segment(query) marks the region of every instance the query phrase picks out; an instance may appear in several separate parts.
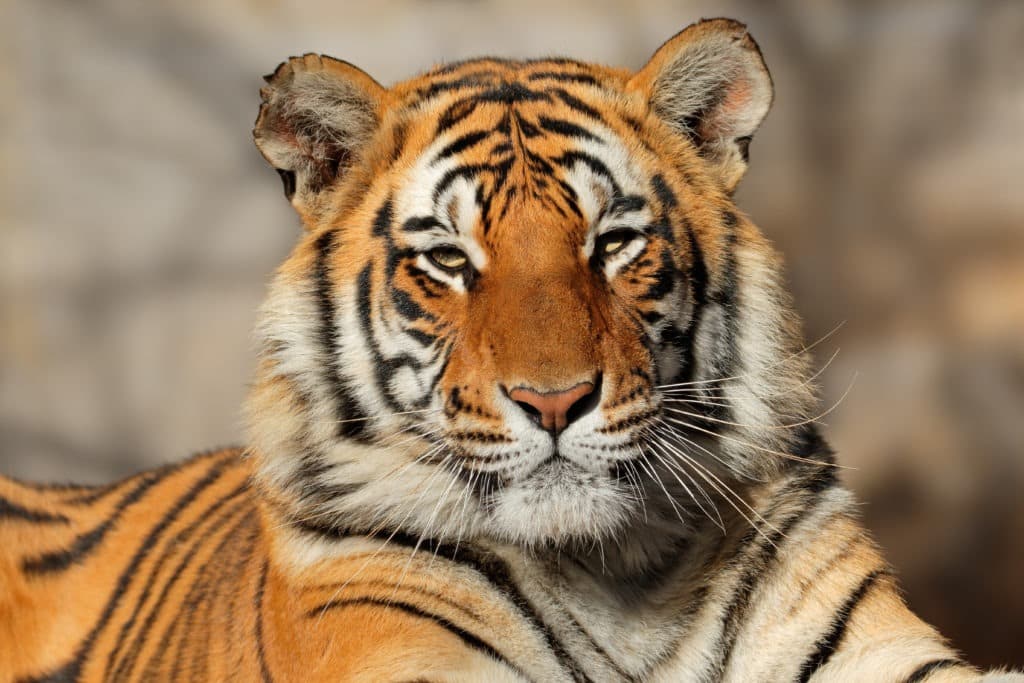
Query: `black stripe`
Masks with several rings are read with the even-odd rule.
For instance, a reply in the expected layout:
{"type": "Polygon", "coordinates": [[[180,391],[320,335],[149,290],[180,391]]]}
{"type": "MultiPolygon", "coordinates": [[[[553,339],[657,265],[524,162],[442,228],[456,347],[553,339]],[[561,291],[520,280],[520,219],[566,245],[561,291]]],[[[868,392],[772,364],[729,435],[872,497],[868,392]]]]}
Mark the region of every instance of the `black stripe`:
{"type": "Polygon", "coordinates": [[[494,84],[497,73],[492,70],[486,70],[465,75],[452,80],[436,82],[418,91],[421,101],[431,99],[440,94],[462,89],[474,89],[494,84]]]}
{"type": "Polygon", "coordinates": [[[614,176],[605,164],[597,158],[585,152],[575,150],[566,152],[556,159],[554,161],[564,168],[568,168],[577,163],[583,163],[594,173],[605,177],[612,187],[612,195],[622,195],[621,190],[614,176]]]}
{"type": "Polygon", "coordinates": [[[722,266],[720,272],[711,277],[707,298],[709,302],[718,306],[721,312],[720,323],[716,328],[708,331],[712,340],[707,359],[707,372],[712,377],[730,377],[738,374],[737,367],[740,361],[737,345],[739,330],[738,312],[741,308],[739,285],[735,250],[738,238],[736,229],[739,220],[732,211],[724,211],[722,217],[722,222],[725,229],[722,248],[722,266]]]}
{"type": "Polygon", "coordinates": [[[646,276],[652,280],[646,291],[639,296],[640,300],[651,301],[659,301],[665,298],[675,287],[676,268],[670,249],[664,248],[660,255],[661,264],[657,270],[646,276]]]}
{"type": "Polygon", "coordinates": [[[757,587],[767,574],[779,551],[779,544],[788,539],[789,533],[801,522],[819,509],[821,497],[807,492],[805,478],[796,475],[774,499],[779,502],[763,515],[763,519],[770,520],[776,529],[765,539],[765,523],[755,527],[754,523],[741,540],[730,565],[744,568],[736,590],[724,613],[721,642],[715,649],[720,655],[712,669],[709,680],[717,680],[722,677],[729,664],[743,620],[757,587]],[[803,499],[797,511],[780,522],[772,520],[774,510],[780,505],[789,505],[799,498],[803,499]]]}
{"type": "MultiPolygon", "coordinates": [[[[374,218],[372,231],[375,236],[388,236],[393,220],[393,202],[391,197],[389,196],[380,207],[377,211],[374,218]]],[[[333,236],[329,239],[334,240],[333,236]]],[[[333,243],[331,246],[333,250],[333,243]]]]}
{"type": "Polygon", "coordinates": [[[92,487],[85,492],[69,497],[60,501],[62,505],[83,506],[91,505],[96,502],[118,490],[125,483],[125,479],[100,486],[92,487]]]}
{"type": "Polygon", "coordinates": [[[386,538],[391,538],[391,542],[413,547],[420,542],[420,547],[436,556],[451,557],[453,561],[468,565],[486,578],[491,585],[517,608],[520,612],[543,637],[548,648],[569,672],[575,681],[589,681],[581,666],[569,653],[550,627],[543,619],[532,602],[521,591],[513,579],[508,565],[495,555],[478,553],[464,547],[456,548],[449,544],[442,543],[433,539],[422,540],[402,533],[387,535],[382,532],[374,536],[386,538]]]}
{"type": "Polygon", "coordinates": [[[541,80],[553,80],[561,82],[567,82],[598,86],[600,83],[596,78],[588,74],[580,73],[572,73],[552,71],[533,72],[527,77],[529,81],[541,80]]]}
{"type": "Polygon", "coordinates": [[[531,90],[521,83],[515,82],[503,82],[498,86],[477,95],[476,100],[483,102],[499,102],[507,104],[530,101],[542,101],[549,102],[551,98],[547,93],[531,90]]]}
{"type": "MultiPolygon", "coordinates": [[[[171,660],[173,664],[170,680],[206,680],[210,677],[199,675],[204,671],[209,658],[212,617],[211,612],[215,597],[209,589],[223,586],[225,580],[209,581],[208,574],[213,570],[220,576],[224,575],[223,566],[213,562],[207,562],[201,567],[186,596],[180,604],[172,629],[176,629],[181,618],[182,634],[177,651],[171,660]],[[182,677],[181,670],[184,665],[189,667],[188,675],[182,677]]],[[[253,516],[243,516],[220,541],[213,553],[214,557],[222,555],[228,545],[235,539],[238,532],[244,525],[251,524],[252,533],[246,551],[238,554],[249,560],[252,555],[252,545],[258,532],[258,525],[253,522],[253,516]]]]}
{"type": "MultiPolygon", "coordinates": [[[[652,178],[651,183],[660,204],[659,214],[652,231],[673,245],[676,243],[676,235],[672,225],[672,213],[679,204],[676,196],[659,173],[652,178]]],[[[687,219],[683,218],[688,229],[693,229],[687,219]]]]}
{"type": "Polygon", "coordinates": [[[465,119],[473,113],[480,103],[468,98],[458,100],[452,104],[443,112],[439,118],[435,132],[435,137],[438,137],[465,119]]]}
{"type": "Polygon", "coordinates": [[[489,131],[473,131],[465,134],[457,138],[446,146],[438,153],[433,162],[436,163],[449,157],[460,153],[472,147],[487,138],[492,133],[489,131]]]}
{"type": "Polygon", "coordinates": [[[112,617],[131,581],[137,574],[138,568],[146,558],[161,535],[183,510],[195,500],[201,492],[215,483],[229,466],[235,463],[236,457],[230,457],[212,465],[204,476],[196,482],[181,496],[174,503],[142,541],[126,568],[121,573],[103,611],[96,623],[79,646],[69,662],[53,672],[36,677],[25,679],[25,683],[62,683],[79,680],[82,668],[99,634],[112,617]]]}
{"type": "MultiPolygon", "coordinates": [[[[377,385],[390,410],[398,412],[409,408],[398,401],[391,387],[391,381],[398,370],[403,367],[409,367],[415,372],[422,371],[422,364],[413,356],[403,353],[391,358],[385,358],[375,337],[372,321],[372,263],[368,263],[362,270],[357,279],[357,309],[362,336],[370,352],[377,385]]],[[[432,322],[436,317],[425,311],[403,290],[390,288],[392,302],[400,314],[411,320],[424,319],[432,322]]]]}
{"type": "Polygon", "coordinates": [[[835,652],[845,634],[847,626],[852,615],[856,608],[879,578],[886,572],[882,570],[875,570],[866,576],[835,614],[829,630],[818,643],[816,649],[804,662],[801,667],[798,679],[800,683],[805,683],[822,667],[827,663],[835,652]]]}
{"type": "Polygon", "coordinates": [[[637,677],[625,671],[595,639],[592,635],[579,621],[573,614],[566,610],[566,615],[572,623],[573,626],[585,637],[592,648],[604,659],[608,666],[614,670],[621,680],[625,681],[634,682],[639,680],[637,677]]]}
{"type": "MultiPolygon", "coordinates": [[[[334,287],[329,262],[337,245],[337,230],[330,230],[317,237],[315,244],[317,255],[313,277],[320,319],[319,342],[323,356],[322,360],[324,377],[328,390],[336,405],[335,412],[338,418],[336,429],[338,437],[363,441],[367,440],[368,415],[359,404],[355,394],[342,375],[340,364],[338,344],[338,331],[336,325],[336,310],[332,293],[334,287]]],[[[386,208],[391,202],[385,202],[386,208]]]]}
{"type": "Polygon", "coordinates": [[[822,436],[817,426],[813,424],[807,424],[796,428],[789,450],[793,455],[823,463],[819,466],[808,464],[804,466],[805,489],[813,493],[818,493],[834,486],[837,482],[837,468],[828,465],[835,464],[835,454],[822,436]]]}
{"type": "Polygon", "coordinates": [[[256,649],[263,683],[272,683],[273,679],[266,660],[266,652],[263,629],[263,603],[269,567],[268,562],[264,560],[254,598],[254,625],[256,649]]]}
{"type": "Polygon", "coordinates": [[[551,118],[541,115],[538,120],[540,127],[547,131],[560,135],[568,137],[574,137],[598,142],[602,142],[601,138],[583,127],[565,120],[551,118]]]}
{"type": "Polygon", "coordinates": [[[642,210],[647,204],[646,200],[640,195],[628,195],[624,196],[616,196],[609,204],[607,211],[608,215],[615,216],[620,216],[623,214],[642,210]]]}
{"type": "MultiPolygon", "coordinates": [[[[79,506],[88,506],[125,488],[131,483],[145,476],[149,472],[143,472],[111,483],[95,486],[86,486],[64,487],[75,490],[76,495],[60,500],[60,505],[79,506]]],[[[184,461],[167,468],[179,468],[185,463],[195,463],[201,460],[224,453],[227,448],[215,448],[202,451],[197,451],[184,461]]]]}
{"type": "Polygon", "coordinates": [[[404,333],[411,337],[423,346],[428,347],[434,344],[438,339],[437,335],[431,334],[412,327],[403,329],[404,333]]]}
{"type": "Polygon", "coordinates": [[[189,611],[197,616],[196,622],[200,631],[199,646],[192,648],[192,674],[189,680],[210,680],[209,666],[210,654],[215,651],[211,646],[214,638],[223,634],[223,629],[218,627],[218,617],[223,618],[223,613],[214,611],[215,607],[223,604],[224,591],[232,591],[232,584],[236,584],[242,566],[252,558],[255,541],[259,532],[259,523],[253,515],[244,515],[224,536],[211,556],[222,558],[226,556],[228,547],[234,547],[239,560],[233,567],[223,563],[207,562],[202,567],[194,585],[204,585],[202,605],[191,604],[189,611]],[[241,530],[248,525],[250,530],[244,551],[237,551],[237,543],[241,530]]]}
{"type": "MultiPolygon", "coordinates": [[[[401,531],[378,531],[367,535],[387,543],[414,548],[418,547],[425,553],[430,553],[435,557],[444,557],[467,566],[484,576],[494,589],[507,599],[543,638],[548,649],[559,661],[575,681],[590,681],[579,663],[569,654],[564,645],[556,636],[551,628],[543,619],[533,604],[513,580],[509,566],[495,554],[477,551],[464,545],[456,546],[433,539],[414,536],[401,531]]],[[[355,530],[332,527],[322,527],[318,531],[324,535],[335,538],[344,538],[363,534],[355,530]]]]}
{"type": "Polygon", "coordinates": [[[0,497],[0,519],[14,519],[36,523],[59,524],[69,524],[69,519],[61,514],[27,508],[17,504],[3,497],[0,497]]]}
{"type": "Polygon", "coordinates": [[[215,532],[221,530],[227,520],[243,506],[235,505],[221,517],[213,518],[222,507],[248,490],[248,483],[244,483],[233,491],[217,501],[196,520],[176,535],[173,542],[166,545],[157,561],[153,564],[146,582],[130,616],[123,622],[114,647],[108,655],[106,675],[113,680],[119,680],[132,670],[160,610],[168,606],[167,595],[181,577],[184,570],[192,561],[195,554],[215,532]],[[137,634],[131,639],[132,645],[124,658],[119,657],[129,641],[128,635],[141,613],[146,599],[150,596],[162,569],[180,550],[180,545],[187,541],[198,528],[208,522],[212,522],[182,555],[181,559],[169,576],[137,634]]]}
{"type": "Polygon", "coordinates": [[[475,164],[467,164],[458,166],[447,171],[438,182],[434,189],[432,197],[432,201],[436,204],[442,194],[454,183],[458,180],[464,178],[471,178],[490,167],[485,165],[475,164]]]}
{"type": "Polygon", "coordinates": [[[551,90],[562,102],[575,111],[598,121],[603,122],[603,118],[600,112],[596,109],[588,105],[577,98],[571,95],[563,89],[557,88],[551,90]]]}
{"type": "Polygon", "coordinates": [[[433,216],[418,216],[407,219],[402,225],[402,230],[406,232],[421,232],[437,228],[450,232],[446,226],[439,221],[433,216]]]}
{"type": "Polygon", "coordinates": [[[913,671],[909,677],[905,679],[904,683],[921,683],[927,679],[933,673],[937,671],[953,667],[963,667],[968,666],[959,660],[951,658],[945,658],[928,662],[922,665],[913,671]]]}
{"type": "Polygon", "coordinates": [[[115,526],[128,507],[138,502],[147,491],[163,479],[173,468],[165,468],[145,474],[137,485],[116,504],[114,511],[98,526],[75,537],[68,548],[51,551],[35,557],[23,559],[21,565],[23,571],[28,574],[39,575],[67,570],[71,565],[83,561],[115,526]]]}
{"type": "Polygon", "coordinates": [[[675,194],[668,185],[661,174],[656,174],[651,178],[651,183],[657,197],[662,206],[663,212],[670,212],[678,206],[678,201],[675,194]]]}
{"type": "Polygon", "coordinates": [[[396,312],[408,321],[413,322],[424,320],[431,322],[436,321],[436,317],[422,308],[416,300],[405,290],[394,286],[391,290],[391,297],[392,303],[396,312]]]}
{"type": "Polygon", "coordinates": [[[689,324],[683,333],[682,348],[685,357],[683,370],[687,373],[686,380],[695,380],[697,375],[695,345],[703,309],[707,302],[708,273],[704,255],[691,224],[687,219],[684,223],[685,231],[688,242],[691,259],[688,281],[690,291],[693,298],[693,308],[689,324]]]}
{"type": "Polygon", "coordinates": [[[346,581],[305,587],[304,591],[331,591],[334,595],[347,587],[354,588],[359,587],[372,589],[376,588],[392,591],[396,597],[399,589],[439,602],[473,620],[483,621],[484,617],[477,611],[466,605],[464,601],[460,601],[452,597],[445,587],[432,590],[423,586],[410,583],[404,583],[396,584],[393,580],[379,579],[353,580],[351,579],[346,581]]]}
{"type": "Polygon", "coordinates": [[[406,602],[365,597],[333,600],[310,610],[305,614],[309,618],[318,618],[324,611],[352,606],[365,605],[397,609],[408,614],[431,621],[458,637],[468,646],[484,653],[525,677],[525,673],[508,659],[492,645],[476,635],[460,627],[442,616],[425,611],[416,606],[406,602]]]}
{"type": "MultiPolygon", "coordinates": [[[[217,584],[228,587],[232,592],[231,600],[227,606],[226,612],[228,620],[220,623],[234,624],[234,604],[242,596],[235,588],[242,584],[236,578],[242,570],[242,565],[251,561],[255,544],[260,530],[252,515],[246,515],[229,532],[214,551],[213,556],[222,556],[225,545],[230,543],[233,556],[237,558],[230,575],[224,570],[224,563],[207,562],[195,580],[205,581],[205,573],[209,567],[215,566],[218,577],[217,584]],[[238,541],[237,532],[245,524],[249,525],[250,533],[244,538],[244,545],[238,541]]],[[[183,610],[181,603],[173,602],[175,612],[166,629],[160,634],[152,637],[151,642],[161,643],[161,647],[153,652],[138,677],[140,681],[163,680],[180,680],[177,669],[169,677],[161,663],[171,662],[172,666],[177,666],[179,661],[189,657],[182,652],[180,647],[172,651],[172,639],[182,621],[181,617],[183,610]]],[[[203,647],[210,647],[212,643],[206,642],[203,647]]],[[[177,642],[181,645],[183,638],[177,642]]]]}

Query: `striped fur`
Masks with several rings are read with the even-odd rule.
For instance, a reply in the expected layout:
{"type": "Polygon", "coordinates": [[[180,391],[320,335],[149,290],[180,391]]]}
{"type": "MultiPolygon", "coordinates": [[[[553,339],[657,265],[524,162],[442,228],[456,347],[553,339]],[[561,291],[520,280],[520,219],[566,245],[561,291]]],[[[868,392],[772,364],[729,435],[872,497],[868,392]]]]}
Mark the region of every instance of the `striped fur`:
{"type": "Polygon", "coordinates": [[[836,480],[832,454],[818,433],[809,363],[772,248],[730,198],[746,167],[747,145],[771,102],[771,83],[755,43],[735,21],[699,22],[667,42],[638,73],[558,59],[517,62],[487,58],[444,66],[387,90],[344,61],[310,55],[288,61],[269,77],[254,135],[308,229],[272,283],[258,332],[262,352],[249,402],[249,448],[214,452],[105,487],[37,486],[0,479],[0,680],[707,681],[957,681],[983,678],[903,605],[891,572],[856,519],[855,502],[836,480]],[[548,394],[587,384],[594,391],[568,409],[562,431],[543,429],[515,389],[548,394]]]}

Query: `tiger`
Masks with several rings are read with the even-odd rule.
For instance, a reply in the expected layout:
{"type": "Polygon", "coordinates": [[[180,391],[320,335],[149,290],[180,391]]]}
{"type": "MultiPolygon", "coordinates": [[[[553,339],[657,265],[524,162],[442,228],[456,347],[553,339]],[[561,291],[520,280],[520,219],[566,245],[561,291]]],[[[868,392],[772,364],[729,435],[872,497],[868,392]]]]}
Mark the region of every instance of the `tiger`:
{"type": "Polygon", "coordinates": [[[257,324],[259,358],[246,407],[247,445],[214,451],[103,486],[43,485],[0,479],[0,680],[20,682],[167,680],[323,681],[924,681],[1024,680],[1024,675],[976,670],[904,604],[892,571],[858,520],[855,500],[839,481],[836,458],[821,433],[811,353],[785,285],[780,256],[732,199],[747,166],[749,144],[774,99],[772,81],[758,46],[740,22],[717,18],[692,24],[663,44],[638,72],[566,59],[483,58],[446,63],[388,89],[348,62],[314,54],[292,57],[266,77],[253,136],[305,228],[297,245],[273,278],[257,324]]]}

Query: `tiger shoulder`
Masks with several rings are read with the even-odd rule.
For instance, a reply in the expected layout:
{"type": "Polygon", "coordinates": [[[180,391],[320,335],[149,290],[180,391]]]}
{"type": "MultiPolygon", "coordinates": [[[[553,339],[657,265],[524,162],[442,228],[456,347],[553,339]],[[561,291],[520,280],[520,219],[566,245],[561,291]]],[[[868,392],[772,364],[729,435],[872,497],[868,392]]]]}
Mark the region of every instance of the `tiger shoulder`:
{"type": "Polygon", "coordinates": [[[260,354],[247,406],[249,440],[244,448],[214,451],[105,486],[46,486],[0,479],[0,680],[27,683],[122,680],[369,681],[1021,681],[1021,674],[977,671],[902,601],[893,573],[858,520],[855,501],[839,480],[836,459],[820,432],[810,353],[783,282],[781,258],[732,197],[747,167],[750,142],[773,101],[773,85],[760,51],[742,23],[717,18],[693,24],[663,44],[638,72],[564,59],[475,59],[439,66],[387,89],[350,63],[314,54],[291,58],[267,76],[253,133],[257,148],[278,175],[306,230],[273,279],[257,325],[260,354]]]}

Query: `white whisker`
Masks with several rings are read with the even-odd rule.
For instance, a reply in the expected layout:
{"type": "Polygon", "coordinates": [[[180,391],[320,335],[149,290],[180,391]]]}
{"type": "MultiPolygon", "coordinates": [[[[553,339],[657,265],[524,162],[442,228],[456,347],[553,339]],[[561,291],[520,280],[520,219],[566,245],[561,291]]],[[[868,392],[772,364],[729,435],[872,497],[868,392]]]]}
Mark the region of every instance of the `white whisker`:
{"type": "Polygon", "coordinates": [[[824,461],[816,460],[778,451],[754,444],[745,441],[728,435],[715,432],[676,418],[665,416],[663,419],[668,422],[672,422],[685,428],[701,432],[714,437],[734,442],[747,447],[786,459],[824,467],[832,467],[840,469],[857,469],[852,467],[824,461]]]}
{"type": "MultiPolygon", "coordinates": [[[[845,325],[845,321],[842,321],[823,336],[811,344],[805,346],[799,350],[762,368],[763,369],[773,368],[785,363],[811,350],[832,336],[845,325]]],[[[655,389],[660,390],[673,387],[691,386],[700,385],[713,384],[742,379],[749,377],[751,373],[745,373],[728,377],[703,380],[694,380],[686,382],[668,384],[656,386],[655,389]]]]}

